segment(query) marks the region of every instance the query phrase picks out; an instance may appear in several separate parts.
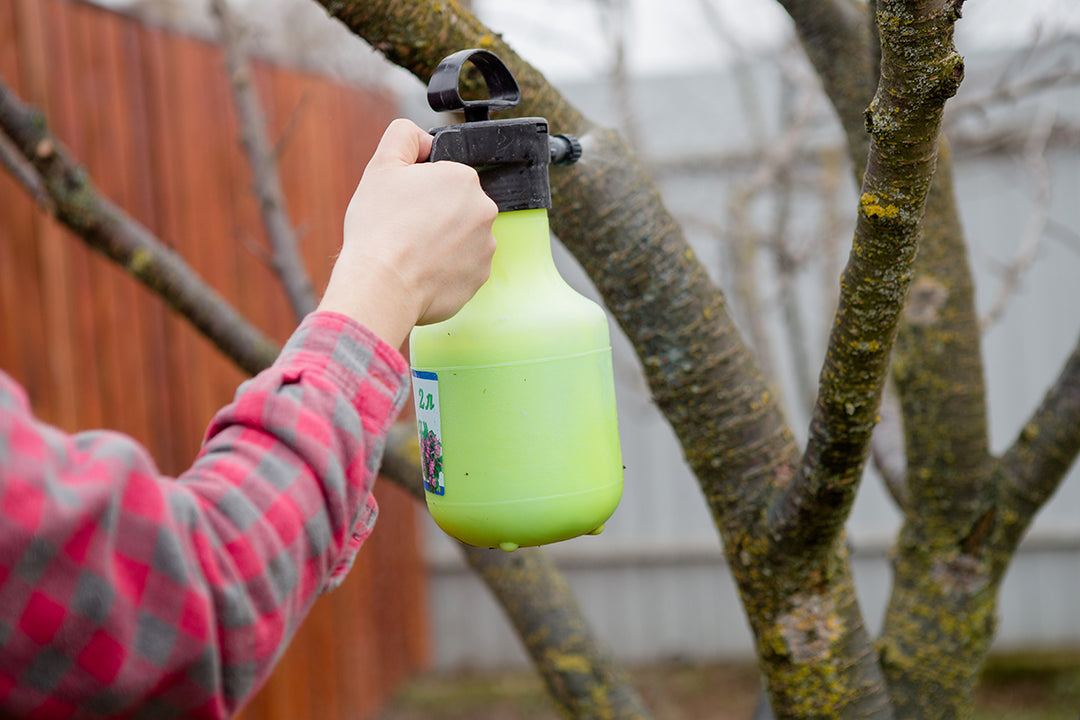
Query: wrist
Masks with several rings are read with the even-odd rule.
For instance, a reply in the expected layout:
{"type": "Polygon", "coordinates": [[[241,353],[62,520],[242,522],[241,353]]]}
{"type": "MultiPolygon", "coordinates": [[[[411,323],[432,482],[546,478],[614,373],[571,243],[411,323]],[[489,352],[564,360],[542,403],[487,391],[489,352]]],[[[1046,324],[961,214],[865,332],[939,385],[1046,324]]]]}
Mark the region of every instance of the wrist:
{"type": "Polygon", "coordinates": [[[318,309],[343,314],[362,324],[390,345],[397,348],[402,345],[419,317],[416,296],[396,271],[373,258],[349,259],[343,254],[337,261],[318,309]],[[366,268],[363,272],[355,272],[360,267],[366,268]]]}

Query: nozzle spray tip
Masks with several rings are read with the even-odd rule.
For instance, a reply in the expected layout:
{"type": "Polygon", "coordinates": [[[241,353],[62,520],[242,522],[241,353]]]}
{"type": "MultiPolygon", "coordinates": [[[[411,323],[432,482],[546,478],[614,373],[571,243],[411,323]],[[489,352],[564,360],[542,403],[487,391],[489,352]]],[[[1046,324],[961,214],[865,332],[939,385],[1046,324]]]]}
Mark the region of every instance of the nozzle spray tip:
{"type": "Polygon", "coordinates": [[[574,136],[566,134],[558,134],[549,137],[550,157],[551,164],[559,166],[573,164],[581,157],[582,151],[582,147],[580,141],[574,136]]]}

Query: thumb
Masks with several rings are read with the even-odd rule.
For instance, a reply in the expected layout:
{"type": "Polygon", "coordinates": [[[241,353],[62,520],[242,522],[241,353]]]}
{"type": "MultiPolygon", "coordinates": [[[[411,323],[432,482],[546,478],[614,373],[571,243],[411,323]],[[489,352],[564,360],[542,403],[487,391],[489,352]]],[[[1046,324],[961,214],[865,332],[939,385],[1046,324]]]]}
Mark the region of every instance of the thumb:
{"type": "Polygon", "coordinates": [[[405,166],[426,160],[431,149],[432,137],[410,120],[398,118],[391,123],[384,133],[368,165],[369,168],[405,166]]]}

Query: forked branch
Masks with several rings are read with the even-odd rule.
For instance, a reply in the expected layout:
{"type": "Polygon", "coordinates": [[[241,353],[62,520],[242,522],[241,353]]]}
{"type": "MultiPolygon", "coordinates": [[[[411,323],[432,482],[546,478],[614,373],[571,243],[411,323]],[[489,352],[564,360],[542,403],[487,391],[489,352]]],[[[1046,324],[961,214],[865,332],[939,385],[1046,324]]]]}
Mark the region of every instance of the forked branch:
{"type": "Polygon", "coordinates": [[[859,210],[852,250],[841,280],[840,299],[823,369],[807,447],[796,481],[769,513],[772,532],[786,547],[803,549],[830,546],[842,529],[855,495],[866,460],[897,329],[910,285],[925,206],[936,167],[938,139],[945,101],[954,95],[963,76],[963,61],[952,46],[952,28],[959,14],[957,3],[881,0],[877,6],[882,48],[882,74],[878,89],[865,118],[872,139],[859,202],[859,210]]]}

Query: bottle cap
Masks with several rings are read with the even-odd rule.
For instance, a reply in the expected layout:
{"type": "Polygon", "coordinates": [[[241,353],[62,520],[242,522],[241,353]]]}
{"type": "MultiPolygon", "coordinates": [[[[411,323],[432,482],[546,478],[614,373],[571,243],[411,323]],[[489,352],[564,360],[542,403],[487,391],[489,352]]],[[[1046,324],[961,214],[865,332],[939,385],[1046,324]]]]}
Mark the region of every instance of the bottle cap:
{"type": "Polygon", "coordinates": [[[500,212],[551,207],[548,167],[549,163],[568,164],[580,157],[580,144],[570,136],[549,137],[547,120],[536,117],[490,120],[490,111],[514,107],[520,101],[520,90],[511,72],[495,54],[483,49],[466,49],[450,55],[439,64],[429,81],[428,103],[436,112],[464,110],[466,123],[433,129],[434,139],[429,161],[450,160],[469,165],[477,170],[483,190],[498,204],[500,212]],[[470,61],[481,73],[488,90],[488,98],[466,100],[461,97],[459,86],[461,70],[470,61]]]}

